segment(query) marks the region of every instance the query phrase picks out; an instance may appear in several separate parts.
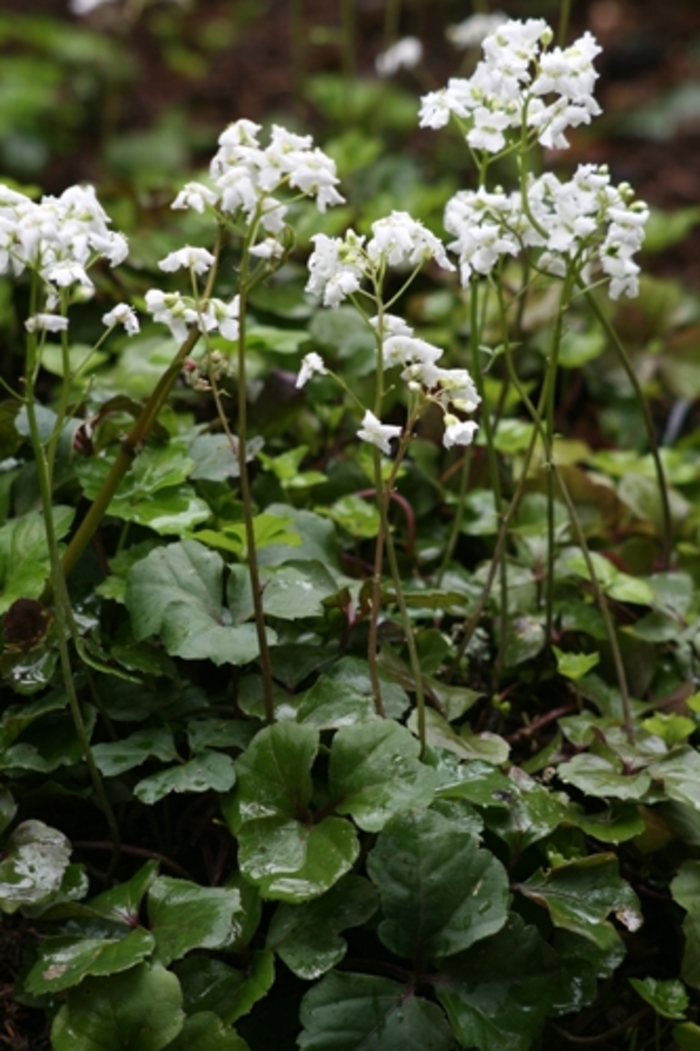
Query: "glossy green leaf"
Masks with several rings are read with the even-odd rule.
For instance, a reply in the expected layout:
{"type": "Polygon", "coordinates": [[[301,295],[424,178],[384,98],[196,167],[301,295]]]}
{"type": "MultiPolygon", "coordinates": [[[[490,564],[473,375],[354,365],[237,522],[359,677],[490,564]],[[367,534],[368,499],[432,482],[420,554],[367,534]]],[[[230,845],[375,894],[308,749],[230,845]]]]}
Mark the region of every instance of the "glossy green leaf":
{"type": "Polygon", "coordinates": [[[166,762],[178,758],[172,731],[166,727],[139,730],[119,741],[99,743],[93,746],[93,755],[99,770],[106,777],[117,776],[140,765],[152,756],[166,762]]]}
{"type": "Polygon", "coordinates": [[[334,579],[320,562],[299,562],[289,561],[281,568],[263,567],[261,571],[261,586],[263,590],[263,604],[267,615],[287,620],[319,616],[323,614],[323,600],[335,594],[338,589],[334,579]]]}
{"type": "Polygon", "coordinates": [[[35,995],[58,992],[76,985],[88,975],[105,976],[124,971],[141,962],[150,955],[155,945],[155,939],[149,931],[139,928],[118,939],[107,939],[61,936],[48,938],[42,943],[37,960],[26,975],[23,983],[27,991],[35,995]]]}
{"type": "Polygon", "coordinates": [[[642,979],[629,978],[630,983],[641,998],[653,1007],[655,1012],[662,1017],[677,1020],[683,1020],[689,1005],[688,996],[682,982],[674,979],[662,981],[650,977],[642,979]]]}
{"type": "Polygon", "coordinates": [[[359,853],[357,834],[351,823],[341,818],[329,817],[314,825],[279,818],[264,818],[251,821],[243,825],[238,835],[239,847],[239,864],[244,875],[257,885],[262,897],[291,902],[302,902],[318,896],[328,890],[351,868],[359,853]]]}
{"type": "Polygon", "coordinates": [[[499,930],[506,923],[509,894],[507,872],[492,854],[479,848],[476,839],[456,823],[433,811],[409,811],[396,816],[380,835],[368,858],[368,873],[379,890],[385,920],[379,925],[379,937],[388,948],[399,956],[412,958],[428,956],[432,958],[453,955],[499,930]]]}
{"type": "Polygon", "coordinates": [[[344,727],[337,731],[332,744],[329,765],[329,787],[332,799],[336,800],[335,811],[340,814],[350,814],[358,825],[366,831],[375,832],[383,828],[393,815],[405,808],[430,805],[437,782],[435,772],[419,760],[420,744],[406,728],[390,720],[377,720],[363,724],[344,727]]]}
{"type": "Polygon", "coordinates": [[[574,785],[588,795],[606,799],[613,798],[624,800],[640,800],[651,786],[651,776],[645,769],[624,773],[622,763],[614,763],[608,759],[592,753],[582,753],[565,763],[560,764],[557,769],[557,773],[561,780],[574,785]]]}
{"type": "Polygon", "coordinates": [[[510,668],[534,657],[542,650],[545,640],[543,627],[539,620],[527,614],[520,614],[510,620],[507,626],[504,649],[506,666],[510,668]]]}
{"type": "Polygon", "coordinates": [[[236,761],[238,781],[235,796],[235,811],[234,832],[245,823],[255,819],[284,817],[306,819],[313,788],[310,771],[319,746],[319,734],[316,729],[289,723],[278,723],[259,731],[246,750],[236,761]]]}
{"type": "MultiPolygon", "coordinates": [[[[82,742],[76,731],[74,721],[68,712],[49,713],[42,719],[34,721],[22,734],[20,739],[0,755],[0,770],[10,770],[14,769],[31,770],[41,773],[49,773],[63,766],[69,766],[80,762],[83,758],[84,750],[82,742]]],[[[97,717],[96,709],[89,704],[81,705],[81,711],[87,734],[91,736],[97,717]]]]}
{"type": "Polygon", "coordinates": [[[598,979],[609,978],[618,968],[626,956],[625,944],[612,925],[604,924],[599,927],[597,933],[597,944],[582,936],[560,928],[554,930],[553,947],[559,955],[561,966],[560,980],[555,995],[554,1011],[559,1015],[570,1014],[595,1000],[598,992],[598,979]]]}
{"type": "Polygon", "coordinates": [[[143,803],[151,805],[172,792],[203,792],[211,790],[218,792],[227,792],[235,782],[235,768],[233,760],[225,753],[212,751],[201,751],[189,762],[168,769],[142,779],[134,787],[134,795],[143,803]]]}
{"type": "Polygon", "coordinates": [[[253,721],[243,721],[239,719],[227,719],[219,717],[204,717],[187,721],[187,737],[189,746],[192,753],[198,753],[213,748],[219,748],[223,749],[236,748],[243,750],[249,745],[259,726],[253,721]]]}
{"type": "Polygon", "coordinates": [[[244,973],[213,956],[193,953],[173,963],[171,969],[178,977],[182,992],[184,1010],[189,1015],[204,1012],[211,1012],[221,1017],[224,1010],[230,1005],[231,999],[244,980],[244,973]]]}
{"type": "MultiPolygon", "coordinates": [[[[0,526],[0,613],[5,613],[16,599],[23,598],[39,599],[49,572],[49,559],[42,513],[38,511],[31,511],[0,526]]],[[[73,508],[55,505],[52,510],[57,539],[61,539],[69,531],[75,512],[73,508]]]]}
{"type": "Polygon", "coordinates": [[[364,924],[378,909],[378,894],[370,882],[358,876],[347,875],[322,896],[308,903],[293,906],[283,903],[277,907],[268,931],[266,946],[277,953],[286,965],[300,978],[311,980],[319,977],[343,959],[347,948],[345,940],[339,936],[343,930],[364,924]]]}
{"type": "Polygon", "coordinates": [[[255,659],[259,651],[256,631],[253,624],[232,625],[229,611],[222,604],[224,562],[218,554],[191,540],[187,540],[157,548],[132,568],[127,581],[126,604],[130,613],[135,637],[140,640],[150,636],[159,635],[168,653],[188,659],[210,659],[216,664],[243,664],[255,659]]]}
{"type": "Polygon", "coordinates": [[[486,826],[506,842],[512,850],[521,851],[544,838],[569,817],[568,800],[563,795],[549,790],[515,766],[508,775],[512,785],[507,807],[496,807],[486,812],[486,826]]]}
{"type": "Polygon", "coordinates": [[[300,1013],[303,1030],[298,1039],[300,1051],[452,1051],[454,1041],[442,1012],[437,1006],[417,997],[400,984],[387,978],[361,974],[331,972],[320,980],[303,998],[300,1013]]]}
{"type": "Polygon", "coordinates": [[[609,808],[591,813],[587,813],[573,807],[569,808],[567,820],[576,824],[586,835],[603,843],[621,843],[640,835],[644,830],[645,824],[637,806],[626,803],[614,803],[609,808]]]}
{"type": "Polygon", "coordinates": [[[158,874],[158,863],[150,860],[127,881],[103,893],[84,904],[84,909],[93,915],[99,916],[117,923],[122,923],[132,928],[138,923],[142,899],[158,874]]]}
{"type": "MultiPolygon", "coordinates": [[[[445,749],[465,760],[471,761],[480,760],[491,763],[495,766],[507,762],[510,750],[508,743],[500,736],[487,732],[476,734],[467,732],[459,733],[452,728],[448,721],[432,708],[428,708],[425,713],[426,740],[429,745],[445,749]]],[[[417,712],[414,708],[408,720],[408,727],[414,734],[418,734],[418,717],[417,712]]]]}
{"type": "Polygon", "coordinates": [[[307,691],[298,709],[296,718],[298,722],[321,729],[334,729],[358,723],[370,721],[378,717],[372,698],[346,683],[338,682],[327,675],[321,675],[311,688],[307,691]]]}
{"type": "Polygon", "coordinates": [[[64,874],[69,864],[71,844],[61,832],[31,818],[16,827],[5,843],[0,858],[0,912],[13,913],[20,907],[42,904],[51,899],[60,889],[64,874]]]}
{"type": "Polygon", "coordinates": [[[685,946],[681,969],[681,975],[685,982],[693,988],[700,989],[700,861],[690,859],[681,865],[670,887],[673,898],[687,912],[683,922],[683,932],[685,940],[685,946]]]}
{"type": "Polygon", "coordinates": [[[605,935],[600,929],[610,926],[606,920],[611,913],[630,930],[637,930],[643,922],[637,898],[629,885],[620,878],[616,859],[613,855],[599,854],[565,863],[544,873],[542,869],[523,883],[518,884],[518,890],[532,900],[547,908],[554,925],[582,936],[601,946],[605,944],[605,935]]]}
{"type": "Polygon", "coordinates": [[[200,1012],[186,1018],[182,1030],[175,1040],[167,1045],[165,1051],[249,1051],[248,1044],[236,1033],[229,1027],[225,1025],[217,1015],[210,1012],[200,1012]]]}
{"type": "Polygon", "coordinates": [[[440,981],[436,986],[437,997],[446,1010],[454,1032],[462,1046],[487,1051],[529,1051],[552,1007],[559,976],[559,961],[557,955],[541,938],[534,927],[525,927],[519,916],[513,914],[501,931],[470,949],[441,963],[440,981]]]}
{"type": "Polygon", "coordinates": [[[246,968],[241,974],[241,981],[232,994],[229,1000],[221,1009],[221,1018],[231,1025],[250,1012],[256,1003],[263,999],[273,986],[275,977],[274,954],[267,949],[254,951],[248,960],[246,968]]]}
{"type": "Polygon", "coordinates": [[[665,793],[672,799],[700,810],[700,754],[695,748],[685,747],[674,751],[656,763],[649,767],[649,773],[654,780],[662,782],[665,793]]]}
{"type": "Polygon", "coordinates": [[[308,900],[328,890],[351,867],[359,850],[356,832],[350,823],[337,817],[328,817],[315,824],[309,807],[312,791],[310,769],[319,746],[319,733],[314,728],[291,723],[278,723],[260,731],[236,763],[238,779],[236,790],[224,805],[226,819],[239,840],[239,864],[244,875],[258,886],[263,897],[296,902],[308,900]]]}
{"type": "MultiPolygon", "coordinates": [[[[293,520],[289,517],[264,512],[252,518],[256,550],[260,551],[267,546],[281,544],[290,547],[299,547],[303,543],[300,535],[293,527],[293,520]]],[[[224,523],[218,530],[208,529],[198,531],[193,538],[209,546],[234,553],[242,562],[248,559],[247,536],[245,522],[235,523],[224,523]]]]}
{"type": "Polygon", "coordinates": [[[147,896],[147,903],[150,927],[156,942],[156,958],[165,965],[181,957],[194,948],[217,948],[227,941],[231,931],[232,917],[240,909],[240,896],[235,889],[204,887],[184,880],[167,877],[158,877],[150,886],[147,896]]]}
{"type": "Polygon", "coordinates": [[[124,972],[108,977],[88,977],[69,992],[67,1001],[55,1017],[51,1031],[52,1048],[56,1051],[141,1051],[161,1051],[176,1037],[183,1027],[184,1017],[181,1007],[181,992],[176,976],[159,965],[140,964],[124,972]]]}

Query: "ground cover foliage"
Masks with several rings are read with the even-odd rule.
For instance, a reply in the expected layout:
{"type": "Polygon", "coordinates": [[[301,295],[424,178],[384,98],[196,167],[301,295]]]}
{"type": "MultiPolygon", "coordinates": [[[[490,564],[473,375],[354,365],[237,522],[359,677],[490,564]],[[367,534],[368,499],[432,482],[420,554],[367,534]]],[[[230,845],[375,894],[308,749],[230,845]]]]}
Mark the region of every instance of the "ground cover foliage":
{"type": "MultiPolygon", "coordinates": [[[[383,80],[326,75],[305,85],[328,124],[328,141],[315,143],[300,124],[233,122],[199,171],[142,172],[107,195],[76,185],[52,196],[10,178],[0,188],[1,318],[10,343],[0,415],[0,611],[3,621],[0,739],[0,912],[29,935],[13,998],[45,1021],[54,1051],[259,1051],[270,1048],[524,1051],[590,1043],[612,1048],[700,1048],[700,757],[698,753],[698,441],[682,427],[698,385],[697,304],[680,285],[649,276],[643,266],[698,221],[695,208],[667,217],[650,210],[603,165],[566,164],[567,137],[595,121],[596,41],[568,30],[566,4],[552,19],[504,23],[468,47],[457,79],[420,97],[383,80]]],[[[415,59],[415,44],[386,53],[384,71],[415,59]]]]}

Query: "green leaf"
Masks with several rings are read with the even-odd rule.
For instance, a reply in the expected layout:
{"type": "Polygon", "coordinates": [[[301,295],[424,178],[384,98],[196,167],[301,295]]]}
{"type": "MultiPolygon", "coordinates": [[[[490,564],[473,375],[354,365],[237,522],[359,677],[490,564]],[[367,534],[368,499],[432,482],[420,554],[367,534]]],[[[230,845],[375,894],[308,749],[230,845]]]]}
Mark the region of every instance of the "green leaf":
{"type": "MultiPolygon", "coordinates": [[[[32,511],[4,524],[0,529],[0,613],[5,613],[18,598],[38,599],[42,593],[49,573],[49,559],[42,512],[32,511]]],[[[73,508],[55,505],[52,510],[57,540],[61,538],[69,531],[75,512],[73,508]]]]}
{"type": "Polygon", "coordinates": [[[579,812],[574,806],[570,807],[567,820],[574,823],[588,836],[601,842],[619,844],[640,835],[645,830],[645,823],[637,807],[633,805],[624,803],[616,803],[604,810],[592,813],[579,812]]]}
{"type": "Polygon", "coordinates": [[[11,823],[16,815],[18,808],[12,795],[8,789],[2,788],[0,791],[0,834],[2,834],[11,823]]]}
{"type": "Polygon", "coordinates": [[[300,1051],[452,1051],[454,1041],[443,1015],[437,1006],[417,997],[400,984],[386,978],[360,974],[332,972],[320,980],[304,997],[301,1004],[300,1019],[304,1028],[298,1039],[300,1051]]]}
{"type": "Polygon", "coordinates": [[[674,1026],[672,1032],[673,1039],[682,1051],[700,1051],[700,1026],[690,1022],[686,1022],[679,1025],[674,1026]]]}
{"type": "Polygon", "coordinates": [[[106,777],[117,776],[133,768],[141,765],[148,758],[153,756],[163,761],[170,761],[178,758],[172,732],[168,727],[155,728],[139,730],[119,741],[100,743],[93,746],[93,755],[99,770],[106,777]]]}
{"type": "Polygon", "coordinates": [[[222,1019],[231,1024],[250,1012],[255,1004],[264,998],[273,986],[275,977],[274,954],[267,950],[257,950],[251,955],[245,972],[242,973],[242,980],[221,1012],[222,1019]]]}
{"type": "Polygon", "coordinates": [[[508,878],[504,868],[489,851],[479,849],[476,839],[456,823],[433,811],[400,813],[384,828],[368,858],[368,873],[380,892],[385,919],[379,926],[379,938],[396,955],[412,958],[427,956],[432,958],[453,955],[499,930],[507,920],[508,878]]]}
{"type": "Polygon", "coordinates": [[[140,1051],[162,1051],[181,1031],[184,1020],[179,983],[175,975],[156,965],[140,964],[125,972],[107,977],[89,977],[69,992],[67,1001],[55,1017],[51,1031],[52,1048],[56,1051],[140,1051]]]}
{"type": "Polygon", "coordinates": [[[196,436],[188,448],[188,453],[194,464],[189,476],[191,480],[197,480],[218,482],[226,479],[239,477],[240,472],[238,458],[233,449],[228,435],[204,433],[196,436]]]}
{"type": "MultiPolygon", "coordinates": [[[[255,659],[259,652],[256,630],[253,624],[231,625],[230,612],[222,604],[224,563],[220,556],[190,539],[157,548],[132,568],[127,581],[126,604],[131,616],[134,633],[138,640],[159,634],[168,653],[188,659],[210,659],[216,664],[244,664],[255,659]]],[[[270,642],[275,636],[270,632],[270,642]]]]}
{"type": "Polygon", "coordinates": [[[649,773],[653,779],[662,781],[665,793],[672,799],[689,805],[700,811],[700,753],[692,747],[686,747],[675,751],[649,767],[649,773]]]}
{"type": "Polygon", "coordinates": [[[430,805],[437,782],[436,772],[419,761],[420,744],[406,728],[390,720],[377,720],[363,724],[343,727],[335,735],[331,749],[329,768],[329,786],[331,797],[336,800],[335,811],[340,814],[350,814],[362,830],[373,832],[381,830],[393,815],[405,808],[430,805]]]}
{"type": "Polygon", "coordinates": [[[230,790],[235,782],[235,768],[233,760],[223,752],[201,751],[189,762],[165,770],[140,780],[133,789],[135,796],[143,803],[150,806],[170,793],[217,791],[224,792],[230,790]]]}
{"type": "Polygon", "coordinates": [[[63,878],[69,864],[71,844],[63,834],[40,821],[32,819],[23,822],[16,827],[4,845],[0,860],[0,912],[13,913],[20,907],[38,905],[49,901],[60,889],[63,878]]]}
{"type": "Polygon", "coordinates": [[[263,818],[306,818],[313,788],[310,771],[319,747],[319,734],[317,730],[290,723],[277,723],[258,732],[246,750],[236,761],[238,781],[235,796],[237,819],[234,823],[234,833],[246,822],[263,818]]]}
{"type": "MultiPolygon", "coordinates": [[[[461,758],[471,761],[479,759],[497,765],[507,762],[510,749],[508,743],[501,737],[488,731],[478,734],[472,734],[468,732],[457,733],[447,721],[434,709],[428,708],[425,713],[426,739],[430,746],[446,749],[461,758]]],[[[418,719],[417,712],[414,708],[408,720],[408,727],[414,734],[418,735],[418,719]]]]}
{"type": "Polygon", "coordinates": [[[616,764],[606,758],[590,753],[582,753],[557,767],[557,774],[562,781],[572,784],[588,795],[606,799],[613,798],[628,800],[640,800],[651,786],[651,776],[645,769],[624,773],[621,763],[616,764]]]}
{"type": "Polygon", "coordinates": [[[555,646],[551,647],[557,659],[557,669],[559,674],[575,682],[579,681],[599,663],[600,659],[599,653],[588,654],[564,652],[555,646]]]}
{"type": "Polygon", "coordinates": [[[320,616],[324,613],[323,601],[338,592],[338,587],[334,579],[320,562],[296,562],[290,561],[280,568],[262,567],[260,574],[264,608],[267,615],[287,620],[294,620],[306,617],[320,616]]]}
{"type": "Polygon", "coordinates": [[[156,941],[156,958],[166,966],[195,948],[217,948],[227,941],[231,931],[233,914],[240,909],[240,895],[235,889],[203,887],[189,881],[167,877],[159,877],[152,883],[147,896],[147,903],[150,927],[156,941]]]}
{"type": "MultiPolygon", "coordinates": [[[[80,762],[83,758],[84,750],[82,742],[76,731],[74,721],[69,713],[50,713],[40,720],[35,721],[23,732],[20,740],[5,751],[0,754],[0,770],[22,769],[48,773],[62,766],[69,766],[80,762]]],[[[97,715],[96,708],[86,704],[80,707],[88,737],[92,734],[97,715]]]]}
{"type": "Polygon", "coordinates": [[[681,970],[681,976],[686,983],[696,989],[700,989],[700,861],[692,860],[683,862],[670,886],[671,893],[675,901],[687,911],[683,923],[683,932],[685,940],[685,947],[681,970]]]}
{"type": "Polygon", "coordinates": [[[525,896],[547,908],[554,925],[580,935],[601,947],[606,943],[606,928],[610,928],[607,918],[611,913],[630,930],[636,930],[643,923],[637,898],[630,886],[619,877],[615,855],[599,854],[565,863],[545,873],[541,870],[516,888],[525,896]]]}
{"type": "Polygon", "coordinates": [[[437,997],[446,1010],[454,1032],[461,1046],[488,1051],[529,1051],[542,1027],[546,1016],[551,1010],[558,983],[559,961],[557,955],[541,938],[534,927],[525,927],[519,916],[512,914],[503,930],[463,953],[441,963],[440,981],[436,986],[437,997]]]}
{"type": "Polygon", "coordinates": [[[372,698],[348,684],[338,682],[329,675],[321,675],[311,688],[307,691],[297,711],[297,722],[320,729],[334,729],[358,723],[367,722],[378,718],[372,698]]]}
{"type": "Polygon", "coordinates": [[[217,1015],[210,1012],[201,1012],[186,1018],[182,1030],[175,1040],[167,1045],[166,1051],[249,1051],[248,1044],[237,1034],[223,1023],[217,1015]]]}
{"type": "Polygon", "coordinates": [[[674,979],[662,981],[650,977],[643,979],[629,978],[630,983],[641,998],[653,1007],[656,1013],[662,1017],[677,1020],[683,1020],[689,1005],[688,997],[682,982],[674,979]]]}
{"type": "Polygon", "coordinates": [[[117,939],[108,939],[62,936],[48,938],[42,943],[37,960],[26,975],[23,984],[27,991],[35,995],[47,993],[54,994],[76,985],[88,975],[105,976],[124,971],[143,961],[153,950],[155,943],[153,935],[140,927],[117,939]]]}
{"type": "Polygon", "coordinates": [[[370,882],[358,876],[347,875],[322,896],[308,903],[293,906],[283,903],[277,907],[269,928],[266,945],[277,953],[283,961],[298,977],[308,980],[316,979],[343,959],[348,945],[339,935],[345,928],[363,925],[378,909],[378,894],[370,882]]]}
{"type": "Polygon", "coordinates": [[[278,723],[260,731],[236,763],[238,780],[236,790],[223,806],[230,827],[239,839],[239,864],[244,875],[258,886],[263,896],[293,902],[305,901],[326,892],[351,867],[359,850],[356,833],[350,822],[330,816],[315,824],[309,807],[312,791],[310,769],[319,746],[318,730],[292,723],[278,723]]]}
{"type": "Polygon", "coordinates": [[[149,860],[130,880],[93,898],[82,907],[91,914],[132,927],[138,925],[141,901],[158,874],[158,862],[149,860]]]}
{"type": "MultiPolygon", "coordinates": [[[[253,518],[253,527],[256,551],[260,551],[267,546],[283,544],[289,547],[299,547],[302,543],[301,535],[293,528],[293,520],[288,516],[276,515],[265,512],[253,518]]],[[[246,528],[244,523],[226,523],[217,530],[208,529],[199,531],[194,535],[194,539],[201,541],[209,546],[232,552],[242,561],[247,561],[248,556],[246,528]]]]}
{"type": "Polygon", "coordinates": [[[329,508],[317,507],[317,512],[329,518],[344,529],[353,537],[359,539],[371,539],[377,536],[380,523],[379,512],[374,502],[353,494],[349,494],[339,498],[329,508]]]}
{"type": "Polygon", "coordinates": [[[569,819],[568,799],[547,789],[517,767],[513,767],[508,776],[513,786],[509,794],[507,807],[496,807],[487,811],[486,820],[487,827],[506,842],[512,850],[523,850],[547,836],[564,821],[569,819]]]}
{"type": "Polygon", "coordinates": [[[545,639],[543,626],[538,619],[526,614],[520,614],[509,621],[506,633],[504,649],[506,666],[510,668],[534,657],[543,649],[545,639]]]}

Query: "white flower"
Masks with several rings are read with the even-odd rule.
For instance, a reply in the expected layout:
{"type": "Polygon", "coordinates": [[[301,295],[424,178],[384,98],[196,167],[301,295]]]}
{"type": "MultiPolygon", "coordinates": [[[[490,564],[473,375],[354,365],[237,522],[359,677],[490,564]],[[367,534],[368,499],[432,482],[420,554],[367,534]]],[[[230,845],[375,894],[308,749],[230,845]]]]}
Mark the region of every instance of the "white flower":
{"type": "Polygon", "coordinates": [[[273,237],[269,237],[250,248],[250,254],[259,258],[268,259],[274,259],[281,258],[284,254],[285,250],[283,245],[273,237]]]}
{"type": "Polygon", "coordinates": [[[401,334],[390,336],[383,341],[382,352],[384,368],[390,368],[400,364],[406,367],[417,365],[433,364],[442,356],[443,350],[413,335],[407,336],[401,334]]]}
{"type": "Polygon", "coordinates": [[[42,331],[57,332],[66,331],[68,328],[68,318],[64,316],[47,313],[38,313],[25,319],[25,326],[28,332],[42,331]]]}
{"type": "Polygon", "coordinates": [[[375,58],[375,67],[377,74],[381,77],[388,77],[394,75],[402,68],[411,69],[419,64],[423,56],[423,47],[421,42],[417,37],[409,36],[398,41],[375,58]]]}
{"type": "Polygon", "coordinates": [[[480,44],[485,37],[497,30],[499,26],[507,20],[507,16],[503,12],[498,11],[488,14],[474,14],[458,24],[449,26],[445,35],[454,46],[465,49],[480,44]]]}
{"type": "Polygon", "coordinates": [[[140,330],[138,318],[134,309],[129,305],[123,302],[117,304],[112,310],[104,314],[102,318],[102,323],[108,327],[112,327],[118,324],[123,324],[126,333],[130,336],[137,334],[140,330]]]}
{"type": "Polygon", "coordinates": [[[407,212],[393,211],[389,216],[376,221],[372,225],[373,235],[366,248],[368,258],[375,264],[385,261],[388,265],[401,268],[406,267],[416,267],[432,258],[443,268],[453,271],[454,267],[449,260],[442,242],[419,222],[411,217],[407,212]]]}
{"type": "Polygon", "coordinates": [[[327,374],[327,369],[322,359],[318,353],[314,352],[308,352],[302,360],[301,367],[295,385],[298,389],[302,387],[315,375],[327,374]]]}
{"type": "Polygon", "coordinates": [[[200,331],[211,331],[217,327],[222,337],[231,341],[236,341],[239,337],[239,322],[240,298],[237,294],[228,304],[217,298],[211,298],[208,302],[198,321],[200,331]]]}
{"type": "Polygon", "coordinates": [[[199,275],[208,271],[215,262],[215,256],[206,249],[200,247],[186,246],[181,249],[170,253],[157,264],[162,271],[173,272],[181,268],[186,268],[199,275]]]}
{"type": "Polygon", "coordinates": [[[481,399],[469,372],[465,369],[455,368],[457,369],[438,369],[434,385],[440,389],[437,398],[439,403],[446,407],[448,403],[462,412],[474,412],[480,403],[481,399]]]}
{"type": "Polygon", "coordinates": [[[178,293],[165,293],[161,290],[151,289],[145,295],[146,307],[156,321],[167,325],[173,337],[178,343],[182,343],[187,337],[190,325],[198,323],[198,311],[178,293]]]}
{"type": "Polygon", "coordinates": [[[207,205],[214,206],[218,200],[218,194],[207,186],[199,182],[193,181],[185,184],[172,203],[171,208],[175,210],[182,210],[190,208],[201,214],[207,205]]]}
{"type": "Polygon", "coordinates": [[[69,8],[72,14],[79,16],[84,16],[106,3],[114,1],[112,0],[70,0],[69,4],[69,8]]]}
{"type": "Polygon", "coordinates": [[[444,417],[445,429],[443,437],[443,444],[446,448],[450,448],[456,445],[466,446],[471,444],[475,433],[478,429],[478,425],[472,421],[461,421],[452,414],[446,413],[444,417]]]}
{"type": "Polygon", "coordinates": [[[402,434],[402,426],[382,424],[371,411],[367,409],[362,421],[362,426],[357,433],[359,438],[375,446],[387,455],[391,454],[390,441],[402,434]]]}
{"type": "Polygon", "coordinates": [[[359,290],[366,270],[366,262],[362,247],[365,239],[349,229],[344,238],[331,238],[323,234],[314,235],[311,239],[314,245],[314,250],[309,258],[308,265],[310,276],[306,286],[306,291],[323,297],[324,305],[336,307],[346,298],[359,290]]]}

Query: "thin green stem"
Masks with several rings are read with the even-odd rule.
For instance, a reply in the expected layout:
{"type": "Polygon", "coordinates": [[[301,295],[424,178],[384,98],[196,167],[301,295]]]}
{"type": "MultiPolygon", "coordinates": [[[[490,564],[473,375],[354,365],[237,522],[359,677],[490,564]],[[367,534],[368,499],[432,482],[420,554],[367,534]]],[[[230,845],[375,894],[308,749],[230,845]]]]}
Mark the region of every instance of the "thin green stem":
{"type": "Polygon", "coordinates": [[[673,541],[673,526],[665,474],[651,414],[648,403],[623,343],[593,294],[584,288],[585,297],[594,314],[603,328],[619,359],[633,389],[641,411],[657,478],[662,514],[662,565],[664,570],[668,570],[670,566],[673,541]]]}
{"type": "MultiPolygon", "coordinates": [[[[549,470],[555,477],[562,497],[566,505],[575,536],[584,558],[597,605],[602,615],[615,669],[621,696],[625,732],[630,743],[634,737],[630,699],[626,675],[614,626],[608,605],[598,579],[581,523],[573,501],[557,465],[550,459],[549,470]]],[[[541,411],[533,405],[527,393],[520,383],[508,348],[506,348],[506,359],[513,383],[534,423],[533,435],[539,433],[546,449],[548,438],[542,424],[541,411]]]]}
{"type": "Polygon", "coordinates": [[[385,0],[385,5],[383,35],[383,44],[385,50],[396,41],[399,35],[400,17],[402,4],[402,0],[385,0]]]}
{"type": "Polygon", "coordinates": [[[554,415],[559,353],[561,342],[564,314],[570,300],[572,279],[570,271],[564,280],[555,321],[544,386],[545,420],[545,444],[544,452],[547,469],[546,481],[547,489],[547,569],[545,595],[546,612],[545,635],[547,645],[550,644],[553,620],[555,543],[555,525],[553,463],[554,415]]]}
{"type": "Polygon", "coordinates": [[[557,37],[557,45],[563,49],[566,45],[571,9],[571,0],[561,0],[561,4],[557,37]]]}
{"type": "Polygon", "coordinates": [[[252,498],[247,459],[247,398],[246,353],[247,310],[249,251],[254,242],[257,228],[257,221],[253,221],[244,241],[241,259],[239,281],[239,326],[237,368],[238,454],[241,497],[243,508],[247,553],[247,562],[251,586],[263,684],[263,699],[266,722],[270,725],[275,722],[273,675],[265,622],[262,591],[257,556],[252,498]]]}
{"type": "MultiPolygon", "coordinates": [[[[470,345],[473,377],[481,402],[480,422],[484,432],[486,452],[496,515],[499,520],[503,514],[503,500],[501,490],[498,459],[494,443],[494,437],[491,423],[490,406],[487,401],[485,387],[479,357],[478,283],[472,280],[470,291],[470,345]]],[[[499,638],[498,655],[493,675],[496,682],[500,677],[507,628],[508,606],[507,583],[507,569],[505,559],[499,553],[498,566],[500,585],[499,621],[499,638]]]]}
{"type": "MultiPolygon", "coordinates": [[[[26,404],[30,438],[35,459],[50,566],[52,589],[55,595],[54,612],[57,646],[64,685],[74,726],[86,763],[96,796],[103,810],[112,837],[112,855],[109,873],[113,874],[118,863],[120,838],[118,826],[93,756],[87,731],[76,692],[67,640],[70,632],[69,612],[71,608],[60,558],[53,518],[52,488],[49,461],[41,439],[37,416],[33,382],[37,368],[37,342],[32,333],[28,341],[27,356],[27,377],[26,404]]],[[[68,382],[67,374],[64,378],[64,385],[68,382]]]]}

